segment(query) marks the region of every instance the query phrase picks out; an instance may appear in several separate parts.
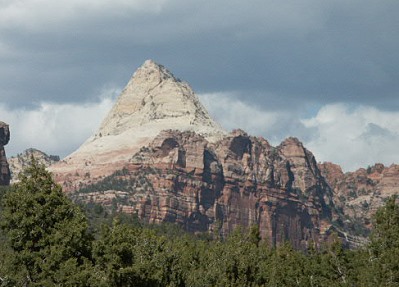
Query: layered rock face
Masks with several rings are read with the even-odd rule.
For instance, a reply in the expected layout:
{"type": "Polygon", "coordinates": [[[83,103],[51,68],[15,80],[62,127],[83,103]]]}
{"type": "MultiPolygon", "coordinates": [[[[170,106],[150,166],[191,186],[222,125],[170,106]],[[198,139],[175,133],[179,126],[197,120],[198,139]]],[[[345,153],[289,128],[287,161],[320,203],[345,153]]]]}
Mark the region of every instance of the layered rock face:
{"type": "Polygon", "coordinates": [[[362,168],[354,172],[343,173],[339,166],[329,163],[324,163],[319,165],[323,175],[328,179],[330,185],[334,192],[334,200],[338,210],[343,216],[345,229],[349,230],[356,235],[367,236],[372,226],[372,217],[378,208],[382,206],[388,197],[399,193],[399,166],[394,164],[386,168],[383,164],[377,164],[366,169],[362,168]]]}
{"type": "Polygon", "coordinates": [[[182,131],[194,131],[212,142],[222,138],[225,133],[219,125],[213,121],[188,84],[178,79],[164,67],[148,59],[135,73],[119,97],[116,103],[103,122],[99,130],[76,151],[50,168],[59,182],[63,183],[65,190],[73,190],[82,180],[82,175],[90,174],[90,180],[98,180],[100,176],[110,175],[113,171],[123,168],[127,160],[143,146],[148,145],[160,131],[172,128],[182,131]]]}
{"type": "Polygon", "coordinates": [[[56,163],[60,160],[59,156],[52,155],[48,155],[42,151],[32,148],[30,148],[21,153],[16,156],[10,157],[8,160],[11,176],[11,183],[14,183],[18,181],[18,176],[24,168],[26,168],[31,163],[32,157],[38,162],[43,165],[48,167],[56,163]]]}
{"type": "Polygon", "coordinates": [[[289,138],[277,147],[273,147],[263,138],[251,137],[238,129],[217,142],[211,143],[202,136],[192,132],[182,132],[174,130],[162,131],[148,146],[134,155],[125,169],[91,187],[73,195],[74,199],[89,202],[97,202],[120,211],[136,214],[149,223],[174,222],[180,224],[188,231],[218,233],[225,236],[238,226],[258,225],[262,236],[273,245],[288,240],[297,248],[304,248],[309,241],[320,242],[331,225],[331,220],[336,216],[332,199],[331,191],[321,175],[313,155],[295,138],[289,138]],[[113,189],[107,189],[107,182],[119,182],[113,189]]]}
{"type": "Polygon", "coordinates": [[[10,173],[9,166],[7,160],[5,151],[4,146],[7,145],[10,139],[10,134],[9,127],[6,123],[2,122],[0,122],[0,185],[9,185],[10,183],[10,173]]]}

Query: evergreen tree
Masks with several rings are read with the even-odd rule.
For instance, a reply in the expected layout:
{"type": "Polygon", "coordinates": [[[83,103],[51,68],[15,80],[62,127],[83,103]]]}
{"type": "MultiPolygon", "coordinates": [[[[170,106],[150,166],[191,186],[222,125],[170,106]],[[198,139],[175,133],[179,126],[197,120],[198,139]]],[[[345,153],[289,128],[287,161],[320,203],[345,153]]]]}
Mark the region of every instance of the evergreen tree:
{"type": "Polygon", "coordinates": [[[265,263],[263,268],[267,267],[263,272],[269,273],[269,283],[265,286],[310,286],[308,277],[305,273],[305,267],[306,259],[304,254],[299,251],[293,249],[289,242],[286,242],[274,248],[272,251],[271,257],[269,261],[265,263]]]}
{"type": "Polygon", "coordinates": [[[4,195],[1,222],[1,226],[7,238],[7,244],[13,252],[11,258],[7,263],[10,267],[7,276],[16,280],[15,284],[23,286],[53,286],[57,284],[64,286],[88,286],[92,267],[90,262],[91,252],[90,247],[91,239],[87,232],[88,225],[85,216],[79,208],[75,205],[64,195],[60,186],[54,183],[50,174],[46,171],[44,166],[32,159],[32,163],[20,177],[20,181],[16,184],[4,195]]]}
{"type": "Polygon", "coordinates": [[[399,206],[396,202],[396,196],[392,196],[387,202],[384,207],[380,208],[375,215],[374,219],[373,228],[369,250],[370,258],[369,256],[370,268],[368,274],[373,277],[368,280],[381,286],[399,286],[399,206]]]}
{"type": "Polygon", "coordinates": [[[162,271],[164,266],[160,262],[160,257],[164,255],[162,249],[161,238],[156,236],[154,231],[147,229],[143,229],[122,224],[116,219],[111,227],[104,225],[100,239],[95,242],[93,250],[97,268],[103,272],[106,286],[166,286],[166,284],[160,284],[163,280],[162,271]]]}
{"type": "Polygon", "coordinates": [[[319,252],[313,259],[316,260],[316,265],[313,271],[313,286],[327,286],[331,285],[340,286],[352,286],[351,282],[354,275],[354,268],[351,263],[352,257],[352,252],[344,248],[341,241],[334,233],[330,239],[331,241],[326,243],[319,252]]]}

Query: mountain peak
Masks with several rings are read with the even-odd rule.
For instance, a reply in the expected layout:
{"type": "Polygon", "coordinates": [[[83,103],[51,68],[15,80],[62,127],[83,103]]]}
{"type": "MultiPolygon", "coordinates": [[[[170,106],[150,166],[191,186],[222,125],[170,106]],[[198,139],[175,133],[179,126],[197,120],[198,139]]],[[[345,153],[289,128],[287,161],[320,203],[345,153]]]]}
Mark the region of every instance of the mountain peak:
{"type": "Polygon", "coordinates": [[[165,129],[191,130],[201,134],[206,137],[224,133],[220,126],[213,121],[189,85],[176,78],[172,73],[163,66],[158,64],[151,60],[146,60],[142,66],[138,68],[122,92],[113,108],[103,122],[96,136],[96,137],[120,134],[133,128],[138,128],[146,126],[148,131],[155,130],[158,132],[165,129]]]}
{"type": "Polygon", "coordinates": [[[58,178],[64,180],[73,174],[85,174],[89,170],[92,176],[103,175],[123,167],[140,148],[147,145],[163,130],[191,131],[201,135],[209,141],[214,142],[222,138],[226,133],[210,116],[188,84],[178,79],[163,66],[158,64],[151,60],[147,60],[135,72],[118,98],[116,102],[102,123],[96,134],[91,137],[75,151],[58,164],[52,166],[51,169],[58,178]]]}
{"type": "Polygon", "coordinates": [[[154,68],[165,68],[164,66],[157,63],[155,61],[151,59],[147,59],[142,65],[142,66],[139,67],[139,69],[154,68]]]}
{"type": "Polygon", "coordinates": [[[151,81],[160,82],[169,79],[173,81],[180,82],[180,80],[174,77],[174,75],[167,69],[162,65],[161,65],[150,59],[144,62],[136,71],[133,76],[131,80],[136,79],[136,82],[139,78],[142,81],[148,81],[153,82],[151,81]]]}
{"type": "Polygon", "coordinates": [[[143,64],[141,67],[155,66],[158,67],[163,66],[157,63],[153,60],[151,59],[147,59],[143,64]]]}

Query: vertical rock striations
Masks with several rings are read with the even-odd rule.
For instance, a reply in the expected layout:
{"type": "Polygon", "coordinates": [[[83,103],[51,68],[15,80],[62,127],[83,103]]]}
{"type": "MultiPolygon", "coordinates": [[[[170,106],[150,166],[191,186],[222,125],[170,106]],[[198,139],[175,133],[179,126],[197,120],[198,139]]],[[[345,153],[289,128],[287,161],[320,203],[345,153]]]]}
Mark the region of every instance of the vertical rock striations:
{"type": "Polygon", "coordinates": [[[331,191],[320,173],[313,155],[296,139],[290,137],[277,147],[272,147],[265,139],[251,136],[240,130],[236,130],[219,141],[211,143],[202,136],[192,132],[182,132],[174,130],[168,130],[162,132],[147,146],[134,155],[123,172],[116,173],[110,180],[121,184],[112,190],[105,190],[101,188],[107,185],[104,181],[74,196],[79,200],[97,202],[109,206],[117,204],[117,210],[136,214],[142,219],[150,223],[175,222],[192,232],[211,232],[225,236],[239,226],[258,225],[263,238],[274,245],[288,240],[297,248],[303,248],[311,241],[316,243],[322,241],[325,232],[330,226],[335,214],[334,206],[331,200],[331,191]]]}
{"type": "Polygon", "coordinates": [[[0,185],[9,185],[10,181],[10,173],[9,166],[7,161],[6,154],[4,148],[5,145],[7,145],[10,139],[10,135],[9,126],[5,123],[0,121],[0,185]]]}

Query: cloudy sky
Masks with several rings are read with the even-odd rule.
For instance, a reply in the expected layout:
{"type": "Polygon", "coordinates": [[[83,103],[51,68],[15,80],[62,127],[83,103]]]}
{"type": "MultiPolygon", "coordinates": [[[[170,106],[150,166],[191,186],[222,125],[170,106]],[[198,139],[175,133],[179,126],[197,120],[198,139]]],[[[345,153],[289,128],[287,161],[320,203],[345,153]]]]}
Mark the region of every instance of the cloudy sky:
{"type": "Polygon", "coordinates": [[[262,135],[275,145],[288,136],[297,136],[316,156],[318,161],[334,161],[349,170],[379,162],[389,165],[399,160],[399,0],[330,0],[326,1],[312,0],[256,0],[246,1],[226,0],[198,1],[176,0],[0,0],[0,119],[11,125],[12,139],[6,149],[8,155],[14,155],[29,147],[34,147],[49,153],[64,156],[76,149],[97,127],[134,71],[147,59],[152,59],[168,68],[178,77],[189,82],[213,116],[228,130],[239,126],[253,135],[262,135]]]}

